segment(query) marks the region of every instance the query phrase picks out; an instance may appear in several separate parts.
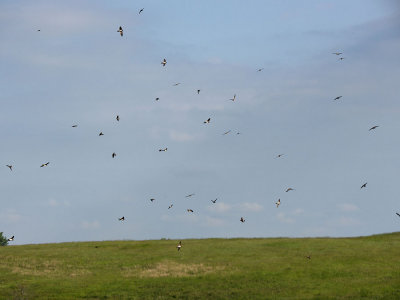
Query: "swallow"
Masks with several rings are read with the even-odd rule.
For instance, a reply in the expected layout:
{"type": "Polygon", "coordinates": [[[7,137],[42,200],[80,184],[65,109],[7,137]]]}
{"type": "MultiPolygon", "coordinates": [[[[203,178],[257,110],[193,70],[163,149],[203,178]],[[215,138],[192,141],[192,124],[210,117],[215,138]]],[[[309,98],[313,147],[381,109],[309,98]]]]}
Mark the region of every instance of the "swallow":
{"type": "Polygon", "coordinates": [[[344,57],[340,57],[339,60],[344,60],[345,58],[344,57]]]}
{"type": "Polygon", "coordinates": [[[370,131],[375,129],[379,127],[380,126],[376,125],[372,127],[368,130],[370,131]]]}
{"type": "Polygon", "coordinates": [[[12,237],[7,239],[7,241],[14,241],[14,236],[12,236],[12,237]]]}
{"type": "Polygon", "coordinates": [[[187,211],[192,213],[195,212],[191,209],[187,209],[187,211]]]}
{"type": "Polygon", "coordinates": [[[39,167],[44,167],[48,165],[50,163],[48,162],[43,164],[39,167]]]}
{"type": "Polygon", "coordinates": [[[341,52],[334,52],[336,53],[331,53],[338,56],[339,55],[344,54],[341,52]]]}
{"type": "Polygon", "coordinates": [[[121,26],[120,25],[119,30],[116,31],[119,32],[121,37],[123,36],[123,30],[121,26]]]}
{"type": "Polygon", "coordinates": [[[143,8],[139,10],[139,14],[141,14],[143,12],[144,8],[143,8]]]}
{"type": "Polygon", "coordinates": [[[166,59],[165,60],[165,57],[161,63],[163,66],[164,68],[167,63],[166,59]]]}
{"type": "Polygon", "coordinates": [[[193,194],[189,194],[184,197],[191,197],[195,195],[194,192],[193,194]]]}
{"type": "Polygon", "coordinates": [[[216,200],[211,200],[212,203],[216,203],[216,202],[218,198],[214,199],[216,200]]]}
{"type": "Polygon", "coordinates": [[[246,220],[242,217],[241,216],[240,220],[243,224],[245,221],[246,220]]]}
{"type": "Polygon", "coordinates": [[[71,126],[74,128],[79,127],[77,126],[79,125],[75,124],[71,126]]]}
{"type": "Polygon", "coordinates": [[[160,98],[158,97],[154,99],[156,100],[154,101],[159,101],[160,98]]]}
{"type": "Polygon", "coordinates": [[[201,90],[199,88],[197,91],[197,94],[199,94],[201,90]]]}
{"type": "Polygon", "coordinates": [[[179,83],[176,83],[172,86],[177,86],[181,84],[178,82],[179,83]]]}
{"type": "Polygon", "coordinates": [[[42,30],[39,29],[36,31],[40,32],[42,30]]]}
{"type": "Polygon", "coordinates": [[[366,188],[367,183],[364,183],[360,188],[360,189],[365,188],[366,188]]]}
{"type": "Polygon", "coordinates": [[[100,131],[99,136],[103,136],[104,135],[102,131],[101,133],[100,131]]]}
{"type": "Polygon", "coordinates": [[[283,156],[285,154],[280,154],[275,157],[278,158],[279,158],[283,156]]]}
{"type": "Polygon", "coordinates": [[[256,71],[260,72],[265,68],[260,68],[256,71]]]}
{"type": "Polygon", "coordinates": [[[338,100],[343,97],[341,96],[336,96],[338,97],[334,98],[334,100],[338,100]]]}
{"type": "Polygon", "coordinates": [[[12,171],[12,165],[6,165],[11,171],[12,171]]]}
{"type": "Polygon", "coordinates": [[[233,98],[232,98],[228,100],[235,101],[236,97],[236,94],[234,94],[233,98]]]}
{"type": "Polygon", "coordinates": [[[114,151],[112,154],[112,158],[115,158],[116,157],[116,153],[114,151]]]}
{"type": "Polygon", "coordinates": [[[202,123],[206,124],[210,123],[210,120],[212,119],[208,118],[207,120],[202,123]]]}
{"type": "Polygon", "coordinates": [[[169,209],[173,207],[173,204],[172,204],[167,208],[169,209]]]}
{"type": "Polygon", "coordinates": [[[400,217],[400,215],[397,211],[396,214],[397,215],[400,217]]]}
{"type": "Polygon", "coordinates": [[[288,192],[294,190],[293,188],[289,188],[285,191],[288,192]]]}
{"type": "Polygon", "coordinates": [[[225,132],[221,135],[225,135],[230,133],[232,131],[230,130],[229,130],[225,132]]]}
{"type": "Polygon", "coordinates": [[[120,221],[124,221],[125,219],[125,217],[123,215],[122,217],[117,219],[120,221]]]}
{"type": "Polygon", "coordinates": [[[119,115],[117,115],[116,118],[117,121],[121,120],[120,119],[119,115]]]}
{"type": "Polygon", "coordinates": [[[180,251],[182,246],[181,241],[180,241],[177,246],[177,250],[180,251]]]}
{"type": "Polygon", "coordinates": [[[275,203],[277,208],[278,208],[281,202],[279,198],[278,201],[275,203]]]}
{"type": "Polygon", "coordinates": [[[150,201],[152,202],[156,199],[153,198],[151,198],[150,201]]]}
{"type": "Polygon", "coordinates": [[[159,152],[163,152],[167,151],[168,148],[167,147],[163,149],[159,149],[159,152]]]}

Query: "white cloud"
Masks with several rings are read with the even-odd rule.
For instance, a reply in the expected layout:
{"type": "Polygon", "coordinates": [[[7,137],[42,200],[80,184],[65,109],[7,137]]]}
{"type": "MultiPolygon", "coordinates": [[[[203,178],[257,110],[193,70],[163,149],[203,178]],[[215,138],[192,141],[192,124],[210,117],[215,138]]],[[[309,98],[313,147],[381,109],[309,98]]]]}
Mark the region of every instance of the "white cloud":
{"type": "Polygon", "coordinates": [[[218,203],[208,206],[208,210],[214,212],[223,213],[228,211],[232,209],[232,206],[228,204],[221,202],[216,202],[218,203]]]}
{"type": "Polygon", "coordinates": [[[294,215],[299,215],[304,213],[304,209],[299,208],[295,209],[292,213],[294,215]]]}
{"type": "Polygon", "coordinates": [[[238,203],[237,208],[241,210],[241,211],[252,212],[258,212],[262,210],[263,210],[263,208],[260,204],[253,202],[254,203],[244,202],[246,203],[239,204],[238,203]]]}
{"type": "Polygon", "coordinates": [[[294,223],[295,221],[294,219],[287,216],[286,215],[285,213],[278,213],[277,216],[277,218],[280,222],[285,223],[294,223]]]}
{"type": "Polygon", "coordinates": [[[205,221],[204,225],[206,225],[208,227],[212,227],[221,226],[225,224],[225,223],[222,219],[210,217],[207,216],[205,219],[205,221]]]}
{"type": "Polygon", "coordinates": [[[85,229],[89,229],[92,230],[100,228],[100,223],[97,221],[90,222],[88,221],[84,221],[81,223],[81,227],[85,229]]]}
{"type": "Polygon", "coordinates": [[[19,222],[22,218],[22,215],[19,214],[14,211],[16,210],[9,210],[5,213],[1,213],[0,215],[0,219],[5,221],[7,223],[15,223],[19,222]]]}
{"type": "Polygon", "coordinates": [[[351,212],[359,210],[359,209],[356,205],[347,203],[342,203],[344,204],[339,204],[337,205],[341,211],[347,212],[351,212]]]}
{"type": "Polygon", "coordinates": [[[360,225],[361,223],[360,221],[354,218],[345,217],[341,217],[338,222],[339,225],[342,226],[353,226],[360,225]]]}
{"type": "Polygon", "coordinates": [[[181,142],[191,141],[195,139],[195,136],[187,133],[175,131],[176,130],[173,130],[169,132],[169,137],[170,135],[171,140],[181,142]]]}

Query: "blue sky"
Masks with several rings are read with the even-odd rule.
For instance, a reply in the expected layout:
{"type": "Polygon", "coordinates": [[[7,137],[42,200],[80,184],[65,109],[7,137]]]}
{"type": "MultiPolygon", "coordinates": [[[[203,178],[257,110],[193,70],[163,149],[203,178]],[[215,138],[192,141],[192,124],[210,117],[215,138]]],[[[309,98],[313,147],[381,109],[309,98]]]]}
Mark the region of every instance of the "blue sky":
{"type": "Polygon", "coordinates": [[[397,188],[400,142],[398,136],[400,125],[399,79],[400,75],[400,6],[393,1],[208,1],[1,1],[0,6],[0,106],[0,134],[2,141],[0,177],[0,230],[7,236],[15,235],[15,244],[92,240],[226,237],[325,236],[352,236],[399,231],[400,220],[394,213],[400,210],[397,188]],[[337,51],[343,52],[344,61],[331,53],[337,51]],[[117,31],[120,25],[125,30],[122,38],[117,31]],[[168,63],[164,68],[160,63],[165,57],[168,63]],[[120,216],[125,216],[126,222],[117,222],[120,216]],[[39,168],[44,162],[51,162],[47,167],[39,168]],[[277,209],[275,203],[280,197],[281,205],[277,209]],[[210,125],[202,122],[211,117],[210,125]],[[157,151],[167,146],[168,152],[157,151]],[[228,101],[236,94],[236,102],[228,101]],[[296,190],[286,193],[288,186],[296,190]],[[367,181],[367,188],[359,189],[367,181]]]}

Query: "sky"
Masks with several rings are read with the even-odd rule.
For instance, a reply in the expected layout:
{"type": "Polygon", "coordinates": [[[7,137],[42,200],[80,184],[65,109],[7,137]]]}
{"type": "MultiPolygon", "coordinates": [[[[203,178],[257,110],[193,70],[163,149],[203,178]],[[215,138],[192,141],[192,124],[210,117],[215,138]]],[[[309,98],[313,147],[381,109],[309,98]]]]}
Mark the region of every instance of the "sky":
{"type": "Polygon", "coordinates": [[[158,1],[17,1],[1,0],[0,5],[0,137],[2,141],[0,171],[0,230],[6,237],[15,236],[14,244],[46,243],[78,241],[253,237],[346,237],[400,231],[400,204],[397,188],[400,165],[400,101],[399,97],[400,59],[400,5],[395,1],[356,0],[352,1],[186,1],[182,0],[158,1]],[[124,31],[122,38],[117,31],[120,25],[124,31]],[[165,67],[160,64],[164,58],[168,61],[165,67]]]}

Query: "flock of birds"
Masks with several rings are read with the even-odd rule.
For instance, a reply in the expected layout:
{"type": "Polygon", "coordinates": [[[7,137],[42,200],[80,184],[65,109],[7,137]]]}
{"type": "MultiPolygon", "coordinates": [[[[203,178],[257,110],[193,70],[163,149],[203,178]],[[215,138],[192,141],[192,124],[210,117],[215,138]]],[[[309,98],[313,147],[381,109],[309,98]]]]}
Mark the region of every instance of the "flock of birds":
{"type": "MultiPolygon", "coordinates": [[[[340,61],[346,59],[342,56],[343,52],[334,52],[331,54],[338,56],[340,61]]],[[[124,35],[124,29],[120,25],[117,31],[122,38],[124,35]]],[[[161,62],[162,67],[166,67],[167,63],[167,59],[165,57],[161,62]]],[[[232,98],[226,100],[234,102],[237,100],[237,96],[235,93],[232,98]]],[[[340,100],[343,96],[340,95],[333,98],[334,102],[340,100]]],[[[279,198],[275,204],[278,209],[281,204],[281,199],[279,198]]],[[[206,124],[210,124],[212,118],[208,118],[202,123],[206,124]]],[[[182,247],[182,243],[180,240],[176,248],[180,251],[182,247]]],[[[7,163],[6,167],[8,167],[10,171],[13,171],[13,165],[7,163]]],[[[51,163],[47,162],[40,165],[41,168],[46,167],[51,163]]],[[[123,217],[118,217],[118,221],[125,222],[125,216],[121,216],[123,217]]],[[[157,150],[160,152],[165,152],[169,149],[167,147],[157,150]]],[[[288,187],[285,192],[295,191],[295,188],[288,187]]],[[[371,131],[376,129],[380,126],[375,125],[368,129],[371,131]]],[[[188,213],[194,213],[194,210],[190,208],[186,208],[188,213]]],[[[239,220],[242,224],[246,221],[243,216],[239,220]]],[[[366,188],[367,182],[362,184],[360,189],[366,188]]],[[[15,236],[11,236],[13,237],[7,239],[7,241],[14,241],[15,236]]],[[[285,154],[278,154],[275,158],[281,158],[285,154]]],[[[195,195],[194,193],[184,196],[187,198],[191,197],[195,195]]],[[[119,122],[121,117],[118,114],[115,119],[119,122]]],[[[229,130],[221,134],[226,135],[232,132],[229,130]]],[[[260,72],[264,70],[264,68],[259,68],[255,71],[260,72]]],[[[117,154],[114,151],[112,154],[112,158],[115,158],[117,154]]],[[[217,202],[218,198],[210,201],[214,204],[217,202]]],[[[144,10],[144,8],[141,8],[138,13],[141,14],[144,10]]],[[[79,124],[75,124],[71,126],[76,129],[79,124]]],[[[169,210],[174,206],[171,203],[168,207],[169,210]]],[[[104,133],[102,131],[97,135],[104,136],[104,133]]],[[[311,255],[307,255],[306,258],[311,260],[311,255]]],[[[197,94],[200,94],[201,90],[197,88],[197,94]]],[[[174,86],[178,86],[180,84],[179,82],[174,84],[174,86]]],[[[155,201],[155,198],[150,199],[151,202],[155,201]]],[[[396,215],[400,217],[400,213],[396,212],[396,215]]],[[[159,96],[154,100],[159,101],[159,96]]],[[[240,131],[235,134],[240,134],[240,131]]],[[[37,31],[41,31],[39,28],[37,31]]]]}

